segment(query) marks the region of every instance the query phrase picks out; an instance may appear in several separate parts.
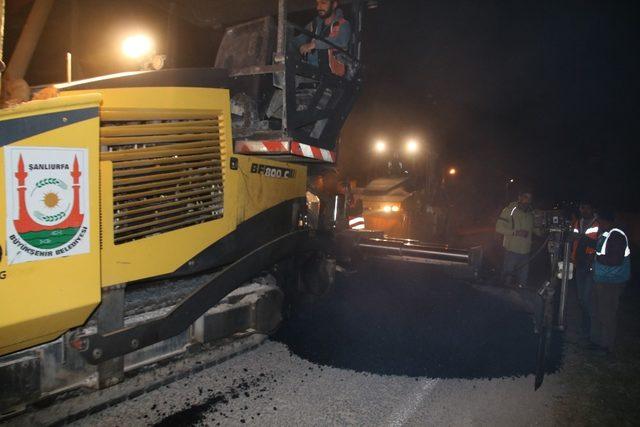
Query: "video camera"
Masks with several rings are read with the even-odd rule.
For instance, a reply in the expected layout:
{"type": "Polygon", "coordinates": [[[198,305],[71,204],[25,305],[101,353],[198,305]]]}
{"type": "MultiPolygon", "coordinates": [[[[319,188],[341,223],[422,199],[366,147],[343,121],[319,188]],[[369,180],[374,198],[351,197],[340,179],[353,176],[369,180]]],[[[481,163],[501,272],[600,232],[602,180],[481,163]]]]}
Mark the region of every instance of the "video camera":
{"type": "Polygon", "coordinates": [[[572,221],[565,211],[561,209],[554,209],[550,210],[540,210],[535,212],[535,225],[541,230],[548,234],[547,243],[547,249],[549,254],[553,255],[554,259],[560,259],[563,243],[573,238],[572,227],[572,221]]]}
{"type": "Polygon", "coordinates": [[[553,209],[551,210],[536,210],[534,214],[535,226],[544,231],[549,233],[552,232],[560,232],[571,231],[572,222],[563,209],[553,209]]]}

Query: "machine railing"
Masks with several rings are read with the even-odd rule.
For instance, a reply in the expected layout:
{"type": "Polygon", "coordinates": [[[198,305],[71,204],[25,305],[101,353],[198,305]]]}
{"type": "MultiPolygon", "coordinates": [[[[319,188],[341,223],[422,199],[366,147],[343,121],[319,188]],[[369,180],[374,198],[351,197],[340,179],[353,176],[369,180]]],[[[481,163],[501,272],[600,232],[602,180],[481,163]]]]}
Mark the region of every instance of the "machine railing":
{"type": "Polygon", "coordinates": [[[236,134],[241,136],[243,142],[258,141],[279,141],[288,142],[295,141],[309,146],[334,152],[341,129],[355,101],[361,85],[361,60],[360,33],[362,29],[363,9],[367,3],[361,0],[357,0],[343,6],[351,8],[350,21],[353,30],[349,48],[345,48],[294,23],[287,20],[287,1],[279,0],[276,41],[272,64],[257,65],[235,68],[230,71],[231,78],[247,78],[272,75],[272,84],[274,92],[267,106],[258,106],[258,111],[261,115],[264,109],[265,119],[272,121],[267,130],[264,126],[253,129],[240,129],[236,134]],[[335,49],[347,69],[346,76],[340,76],[306,62],[292,41],[296,32],[321,41],[335,49]],[[273,127],[274,119],[277,125],[273,127]]]}

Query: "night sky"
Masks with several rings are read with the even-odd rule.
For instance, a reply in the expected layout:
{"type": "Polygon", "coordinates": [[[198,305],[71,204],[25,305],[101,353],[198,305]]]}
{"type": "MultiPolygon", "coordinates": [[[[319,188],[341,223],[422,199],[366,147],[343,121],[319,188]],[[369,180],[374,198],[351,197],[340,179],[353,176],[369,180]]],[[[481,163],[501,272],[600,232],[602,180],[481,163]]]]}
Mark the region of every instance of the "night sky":
{"type": "MultiPolygon", "coordinates": [[[[364,93],[345,131],[344,139],[373,139],[379,135],[400,140],[411,134],[421,135],[448,163],[459,166],[466,190],[491,197],[504,193],[504,179],[512,176],[536,190],[540,198],[550,200],[590,198],[601,204],[613,204],[621,208],[639,208],[632,171],[640,155],[637,143],[639,127],[637,100],[640,93],[638,53],[640,2],[565,1],[510,2],[502,1],[389,1],[369,16],[366,60],[369,66],[364,93]]],[[[344,160],[350,164],[348,152],[344,160]]]]}
{"type": "MultiPolygon", "coordinates": [[[[452,0],[442,1],[406,0],[383,0],[379,8],[367,13],[365,44],[366,79],[362,95],[344,128],[340,164],[342,173],[359,178],[365,177],[374,158],[370,146],[377,137],[400,144],[408,137],[418,138],[425,146],[420,156],[437,154],[443,166],[455,165],[461,171],[455,184],[471,206],[487,200],[503,203],[505,180],[511,177],[535,190],[541,203],[589,198],[602,205],[611,205],[626,210],[638,210],[637,185],[632,173],[640,153],[636,142],[640,128],[637,103],[640,94],[638,46],[640,1],[543,1],[529,2],[452,0]]],[[[82,0],[82,5],[92,2],[91,14],[81,20],[94,23],[80,30],[74,41],[67,20],[70,0],[58,1],[28,77],[31,84],[40,84],[64,78],[64,52],[71,47],[79,53],[76,74],[85,77],[123,70],[123,64],[113,60],[114,36],[125,23],[149,27],[160,35],[166,26],[166,13],[146,1],[110,1],[82,0]]],[[[175,62],[177,66],[211,66],[220,32],[190,26],[185,21],[178,31],[179,56],[175,62]]],[[[11,50],[25,13],[11,4],[29,3],[22,0],[8,0],[7,42],[5,48],[11,50]]]]}

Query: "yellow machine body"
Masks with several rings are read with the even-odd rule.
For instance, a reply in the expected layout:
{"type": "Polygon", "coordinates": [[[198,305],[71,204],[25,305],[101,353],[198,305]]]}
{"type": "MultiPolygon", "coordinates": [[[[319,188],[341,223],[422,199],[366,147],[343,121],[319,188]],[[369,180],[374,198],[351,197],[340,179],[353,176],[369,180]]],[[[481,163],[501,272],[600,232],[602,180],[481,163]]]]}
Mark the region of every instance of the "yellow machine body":
{"type": "Polygon", "coordinates": [[[98,110],[100,96],[94,94],[30,102],[10,109],[0,110],[0,141],[3,146],[0,152],[0,213],[0,244],[2,248],[0,291],[0,355],[45,342],[58,336],[71,327],[83,323],[100,301],[99,168],[98,158],[99,154],[98,137],[99,127],[98,110]],[[38,246],[21,246],[30,233],[19,234],[13,222],[19,220],[20,203],[16,178],[17,168],[16,159],[23,158],[25,173],[46,178],[35,181],[27,176],[25,192],[26,204],[33,211],[39,212],[42,195],[65,202],[64,194],[68,194],[68,176],[74,166],[68,161],[70,154],[84,156],[80,165],[81,183],[89,188],[80,188],[81,199],[84,232],[78,232],[72,240],[61,246],[56,246],[55,238],[59,230],[44,231],[51,237],[31,242],[38,246]],[[36,171],[37,164],[65,164],[72,169],[36,171]],[[64,252],[73,242],[77,242],[70,251],[64,252]]]}
{"type": "MultiPolygon", "coordinates": [[[[60,109],[78,108],[80,100],[93,102],[96,107],[101,98],[99,116],[7,144],[0,156],[4,155],[8,147],[25,146],[86,147],[89,151],[90,234],[91,252],[85,254],[12,265],[3,255],[0,267],[7,275],[0,283],[0,355],[5,354],[53,339],[72,328],[82,325],[100,300],[100,289],[172,273],[207,248],[235,231],[239,224],[283,202],[304,197],[306,190],[306,167],[253,156],[231,155],[232,144],[229,93],[223,89],[167,87],[83,90],[63,92],[61,97],[37,104],[31,103],[14,110],[0,112],[0,121],[22,116],[27,124],[32,117],[60,109]]],[[[1,174],[0,197],[1,212],[6,213],[6,172],[1,174]]],[[[0,222],[0,231],[4,241],[8,238],[4,216],[0,222]]],[[[5,136],[0,134],[0,141],[4,145],[5,136]]],[[[4,157],[0,164],[5,167],[4,157]]]]}

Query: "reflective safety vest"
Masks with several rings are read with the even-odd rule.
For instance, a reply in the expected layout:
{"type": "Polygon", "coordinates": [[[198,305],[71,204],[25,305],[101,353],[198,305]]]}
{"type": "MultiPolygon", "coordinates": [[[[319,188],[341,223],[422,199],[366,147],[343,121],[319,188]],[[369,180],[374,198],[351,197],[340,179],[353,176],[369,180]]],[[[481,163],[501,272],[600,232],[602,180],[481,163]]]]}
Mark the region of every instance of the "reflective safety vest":
{"type": "Polygon", "coordinates": [[[364,230],[365,228],[365,221],[363,217],[349,217],[349,227],[350,229],[359,230],[364,230]]]}
{"type": "MultiPolygon", "coordinates": [[[[340,51],[334,48],[330,48],[328,53],[329,57],[329,66],[333,74],[338,75],[336,76],[344,77],[346,73],[346,65],[339,60],[337,56],[340,51]]],[[[340,28],[348,22],[340,16],[338,19],[331,24],[330,37],[336,37],[342,29],[340,28]]]]}
{"type": "Polygon", "coordinates": [[[595,283],[623,283],[629,280],[631,275],[630,260],[631,253],[627,236],[622,230],[615,228],[607,232],[602,233],[599,239],[596,250],[596,256],[593,267],[594,279],[595,283]],[[624,236],[626,242],[623,261],[620,265],[607,265],[600,262],[598,257],[606,255],[608,249],[607,244],[611,235],[616,232],[624,236]]]}
{"type": "Polygon", "coordinates": [[[503,237],[503,246],[507,251],[522,254],[529,254],[531,250],[532,240],[532,233],[539,234],[535,226],[534,215],[532,211],[526,211],[518,208],[517,202],[513,202],[503,209],[496,223],[496,232],[500,233],[503,237]]]}
{"type": "MultiPolygon", "coordinates": [[[[314,34],[335,40],[349,23],[344,17],[340,9],[336,10],[334,19],[328,27],[320,27],[321,22],[318,17],[316,20],[312,21],[310,29],[314,34]]],[[[337,76],[344,77],[346,73],[346,65],[338,59],[341,50],[329,47],[325,53],[321,50],[316,54],[319,55],[327,54],[325,61],[327,61],[330,71],[337,76]]],[[[318,60],[321,64],[322,61],[319,56],[318,56],[318,60]]],[[[345,51],[347,47],[345,46],[345,51]]]]}
{"type": "MultiPolygon", "coordinates": [[[[581,230],[580,223],[580,218],[573,224],[573,232],[575,238],[573,242],[572,254],[572,258],[575,262],[578,253],[577,253],[581,238],[588,238],[594,241],[598,241],[599,231],[599,223],[596,217],[594,217],[590,224],[586,226],[585,230],[581,230]]],[[[585,253],[590,256],[594,255],[596,251],[593,247],[588,247],[588,245],[585,249],[585,253]]]]}

